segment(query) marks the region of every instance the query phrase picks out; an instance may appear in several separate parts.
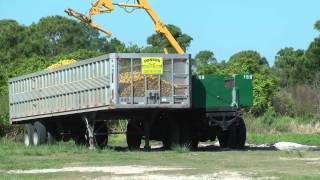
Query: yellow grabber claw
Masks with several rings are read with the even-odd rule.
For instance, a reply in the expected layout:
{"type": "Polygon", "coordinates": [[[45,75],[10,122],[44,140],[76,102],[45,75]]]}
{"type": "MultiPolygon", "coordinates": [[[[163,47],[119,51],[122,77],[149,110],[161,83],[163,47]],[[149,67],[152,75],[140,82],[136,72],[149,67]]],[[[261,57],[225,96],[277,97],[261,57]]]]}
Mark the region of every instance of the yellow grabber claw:
{"type": "Polygon", "coordinates": [[[76,18],[82,22],[87,24],[89,26],[93,28],[106,34],[107,37],[109,37],[113,34],[112,33],[104,29],[100,26],[97,24],[92,22],[92,21],[93,20],[88,17],[78,12],[77,12],[70,8],[69,8],[64,11],[70,16],[72,16],[76,18]]]}

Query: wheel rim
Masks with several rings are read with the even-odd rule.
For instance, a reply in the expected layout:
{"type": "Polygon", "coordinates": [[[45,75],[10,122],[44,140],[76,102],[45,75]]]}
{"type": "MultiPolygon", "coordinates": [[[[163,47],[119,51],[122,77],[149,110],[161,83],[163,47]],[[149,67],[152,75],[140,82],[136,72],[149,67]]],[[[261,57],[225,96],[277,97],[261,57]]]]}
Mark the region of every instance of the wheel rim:
{"type": "Polygon", "coordinates": [[[24,142],[25,146],[30,146],[30,141],[28,133],[29,132],[25,132],[24,135],[24,142]]]}
{"type": "Polygon", "coordinates": [[[38,132],[34,131],[33,135],[33,139],[34,145],[37,145],[35,146],[39,145],[39,137],[38,132]]]}

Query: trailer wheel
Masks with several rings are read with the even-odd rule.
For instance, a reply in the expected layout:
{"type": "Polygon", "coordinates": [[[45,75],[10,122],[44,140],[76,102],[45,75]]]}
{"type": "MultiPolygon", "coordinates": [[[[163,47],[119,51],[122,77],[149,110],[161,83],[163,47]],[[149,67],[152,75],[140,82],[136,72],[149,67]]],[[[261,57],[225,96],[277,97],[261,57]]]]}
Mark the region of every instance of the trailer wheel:
{"type": "Polygon", "coordinates": [[[105,148],[103,147],[107,146],[108,142],[108,129],[106,123],[103,121],[97,121],[99,122],[95,122],[94,127],[94,134],[95,142],[96,146],[100,148],[105,148]]]}
{"type": "Polygon", "coordinates": [[[46,143],[46,141],[47,133],[46,128],[42,122],[38,121],[36,121],[33,126],[34,127],[33,132],[33,142],[35,146],[38,146],[46,143]]]}
{"type": "Polygon", "coordinates": [[[224,131],[218,135],[218,140],[221,148],[227,148],[228,146],[228,132],[226,131],[224,131]]]}
{"type": "Polygon", "coordinates": [[[245,147],[246,137],[246,127],[243,119],[242,118],[238,118],[238,121],[232,125],[230,127],[229,132],[229,136],[228,147],[234,149],[242,149],[245,147]]]}
{"type": "Polygon", "coordinates": [[[228,139],[227,143],[227,147],[233,149],[237,149],[238,142],[238,138],[239,138],[237,135],[238,129],[236,128],[238,128],[235,123],[230,126],[228,131],[227,132],[228,139]]]}
{"type": "Polygon", "coordinates": [[[55,144],[58,139],[57,132],[54,124],[48,123],[45,124],[45,125],[47,133],[46,138],[46,143],[49,145],[55,144]]]}
{"type": "Polygon", "coordinates": [[[237,148],[239,149],[243,149],[245,147],[246,139],[246,126],[244,120],[241,118],[239,118],[237,128],[237,148]]]}
{"type": "Polygon", "coordinates": [[[28,147],[33,145],[33,125],[31,124],[25,124],[24,129],[24,142],[25,146],[27,146],[28,147]]]}
{"type": "Polygon", "coordinates": [[[180,146],[183,146],[188,148],[192,148],[192,143],[193,143],[191,139],[191,133],[190,126],[188,122],[189,121],[181,121],[180,124],[181,125],[180,128],[180,146]]]}
{"type": "Polygon", "coordinates": [[[47,135],[47,144],[51,145],[56,143],[56,137],[53,132],[54,131],[48,130],[47,135]]]}
{"type": "Polygon", "coordinates": [[[129,150],[138,150],[140,148],[142,136],[141,137],[141,133],[139,133],[139,129],[142,129],[140,124],[136,122],[132,121],[130,121],[127,126],[126,136],[127,142],[127,143],[129,150]]]}
{"type": "Polygon", "coordinates": [[[163,141],[163,145],[165,149],[171,149],[176,146],[180,145],[180,128],[177,120],[173,119],[170,119],[168,123],[169,123],[169,127],[168,131],[167,136],[163,141]]]}
{"type": "Polygon", "coordinates": [[[239,118],[237,123],[232,124],[229,128],[228,130],[223,132],[218,135],[218,138],[220,145],[221,148],[241,149],[242,149],[245,147],[246,137],[246,127],[243,119],[241,118],[239,118]]]}
{"type": "Polygon", "coordinates": [[[84,134],[82,135],[75,135],[74,134],[73,139],[76,145],[83,146],[87,145],[87,143],[85,135],[84,134]]]}
{"type": "Polygon", "coordinates": [[[194,139],[193,141],[192,139],[191,146],[192,150],[197,150],[198,149],[199,141],[198,139],[194,139]]]}

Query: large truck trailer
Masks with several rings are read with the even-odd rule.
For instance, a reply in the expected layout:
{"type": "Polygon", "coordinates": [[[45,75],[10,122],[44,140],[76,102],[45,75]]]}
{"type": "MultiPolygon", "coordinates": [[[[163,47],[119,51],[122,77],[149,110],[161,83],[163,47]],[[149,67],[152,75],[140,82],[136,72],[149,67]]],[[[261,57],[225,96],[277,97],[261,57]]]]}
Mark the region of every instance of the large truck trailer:
{"type": "Polygon", "coordinates": [[[86,145],[91,148],[102,147],[106,146],[108,142],[108,122],[116,120],[127,120],[126,136],[129,149],[139,149],[143,138],[145,141],[145,149],[150,149],[150,140],[162,141],[165,148],[169,148],[175,145],[184,145],[196,148],[200,141],[214,140],[217,136],[221,147],[236,148],[244,148],[246,136],[245,124],[241,116],[241,109],[252,106],[252,76],[248,75],[219,76],[215,75],[206,75],[192,76],[190,55],[172,54],[108,54],[99,57],[81,61],[73,64],[54,69],[49,69],[31,74],[10,79],[9,86],[10,124],[24,124],[24,142],[26,146],[49,144],[56,141],[73,139],[78,144],[86,145]]]}

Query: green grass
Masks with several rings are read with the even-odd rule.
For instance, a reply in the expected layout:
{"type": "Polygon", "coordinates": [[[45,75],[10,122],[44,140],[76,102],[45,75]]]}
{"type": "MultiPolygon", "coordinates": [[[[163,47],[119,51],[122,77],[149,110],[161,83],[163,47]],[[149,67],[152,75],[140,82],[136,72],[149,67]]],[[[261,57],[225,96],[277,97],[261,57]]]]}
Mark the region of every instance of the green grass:
{"type": "MultiPolygon", "coordinates": [[[[248,113],[244,115],[244,117],[248,131],[254,133],[258,134],[279,133],[288,133],[299,134],[301,133],[308,134],[310,133],[308,128],[293,129],[292,126],[296,125],[297,126],[302,126],[302,127],[310,125],[312,127],[318,123],[319,124],[320,123],[320,119],[316,117],[296,117],[282,116],[278,116],[272,111],[267,111],[265,114],[259,117],[254,117],[253,115],[249,114],[248,113]]],[[[320,132],[320,129],[314,129],[315,132],[320,132]]]]}
{"type": "Polygon", "coordinates": [[[279,142],[291,142],[303,144],[308,145],[319,145],[320,147],[320,134],[295,134],[291,133],[279,134],[264,134],[248,133],[247,137],[247,141],[248,143],[261,144],[271,144],[279,142]]]}
{"type": "MultiPolygon", "coordinates": [[[[61,143],[51,146],[43,146],[26,148],[23,144],[4,139],[0,139],[0,171],[14,170],[21,169],[28,170],[33,169],[56,168],[86,166],[92,167],[117,166],[134,166],[136,165],[150,167],[174,167],[191,168],[193,169],[165,172],[154,172],[151,174],[174,175],[182,175],[187,176],[192,175],[196,176],[228,171],[233,172],[240,172],[242,175],[252,177],[278,177],[282,179],[313,179],[320,178],[320,163],[310,164],[309,160],[303,160],[303,158],[320,158],[320,152],[301,152],[295,151],[291,152],[269,151],[222,151],[194,152],[184,147],[176,148],[171,151],[159,151],[145,152],[141,151],[133,152],[112,150],[108,149],[91,151],[84,147],[75,146],[73,142],[61,143]],[[289,160],[280,160],[280,158],[286,158],[289,160]]],[[[64,173],[37,174],[31,174],[19,175],[3,173],[0,177],[7,179],[79,179],[85,177],[91,179],[98,177],[122,177],[122,175],[117,175],[105,173],[64,173]]],[[[285,136],[285,138],[298,138],[298,136],[292,135],[285,136]]],[[[265,137],[265,142],[272,142],[274,138],[269,139],[265,137]]],[[[253,135],[249,134],[249,139],[253,139],[253,135]]],[[[262,138],[259,135],[259,142],[262,138]]]]}
{"type": "MultiPolygon", "coordinates": [[[[191,151],[186,147],[176,147],[171,151],[158,151],[146,152],[140,151],[134,152],[130,152],[122,148],[118,152],[117,148],[90,151],[86,147],[74,145],[74,142],[60,143],[50,146],[26,147],[20,142],[15,142],[4,138],[0,140],[0,179],[92,179],[102,177],[108,179],[116,177],[121,177],[127,179],[135,175],[119,175],[99,172],[95,173],[84,173],[72,172],[68,173],[28,174],[19,175],[15,174],[7,174],[6,171],[20,169],[24,170],[86,166],[92,167],[117,166],[137,166],[135,165],[150,167],[174,167],[191,168],[193,169],[165,172],[153,172],[150,174],[196,176],[211,174],[221,172],[238,172],[247,177],[257,178],[262,177],[274,177],[282,179],[320,179],[320,165],[319,160],[314,162],[303,159],[306,158],[320,158],[320,152],[315,151],[311,152],[295,151],[289,152],[253,150],[245,151],[221,151],[217,150],[209,151],[191,151]],[[279,160],[285,158],[289,160],[279,160]]],[[[320,134],[274,133],[267,131],[260,133],[250,131],[247,139],[248,143],[263,144],[271,144],[282,141],[286,141],[312,145],[320,145],[320,134]]],[[[124,135],[113,135],[109,137],[109,144],[123,147],[127,145],[124,135]]]]}
{"type": "Polygon", "coordinates": [[[190,148],[186,146],[176,146],[172,148],[172,150],[178,153],[189,153],[190,152],[190,148]]]}
{"type": "Polygon", "coordinates": [[[127,144],[126,140],[126,136],[122,134],[118,134],[116,135],[110,135],[108,138],[108,143],[111,144],[123,145],[126,146],[127,144]]]}

